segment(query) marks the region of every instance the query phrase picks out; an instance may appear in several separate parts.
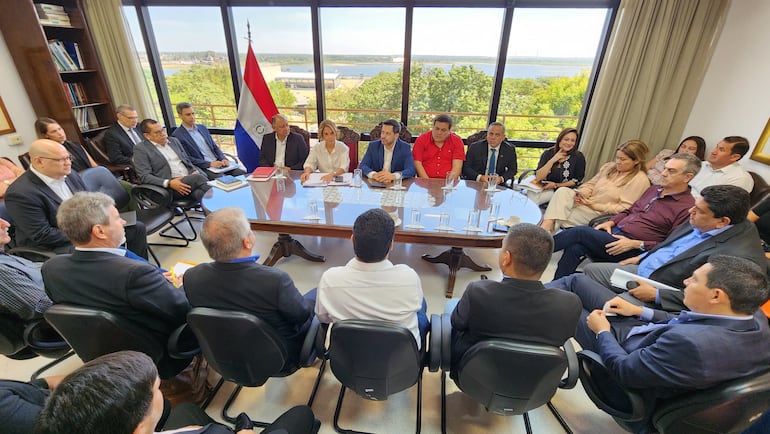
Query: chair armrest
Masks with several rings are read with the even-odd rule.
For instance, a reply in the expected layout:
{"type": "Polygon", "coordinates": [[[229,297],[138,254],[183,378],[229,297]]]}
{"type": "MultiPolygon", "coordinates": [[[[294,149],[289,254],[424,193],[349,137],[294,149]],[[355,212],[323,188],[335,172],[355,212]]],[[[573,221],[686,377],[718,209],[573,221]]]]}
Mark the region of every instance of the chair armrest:
{"type": "Polygon", "coordinates": [[[61,349],[69,350],[70,346],[67,343],[45,319],[39,319],[27,324],[24,330],[23,337],[25,343],[34,350],[38,350],[47,351],[61,349]]]}
{"type": "Polygon", "coordinates": [[[521,173],[518,179],[518,180],[519,185],[522,181],[524,179],[537,170],[535,169],[527,169],[521,173]]]}
{"type": "Polygon", "coordinates": [[[33,262],[44,262],[56,256],[57,255],[53,251],[49,251],[28,247],[18,247],[6,248],[6,253],[24,258],[33,262]]]}
{"type": "Polygon", "coordinates": [[[171,206],[172,196],[170,192],[165,188],[159,186],[148,184],[141,184],[133,186],[131,193],[140,209],[146,209],[167,208],[171,206]]]}
{"type": "Polygon", "coordinates": [[[563,346],[564,351],[567,357],[568,364],[567,369],[567,377],[561,380],[558,388],[565,389],[571,389],[575,387],[579,377],[579,370],[578,359],[571,339],[568,339],[563,346]]]}
{"type": "Polygon", "coordinates": [[[593,227],[608,221],[614,216],[609,214],[608,214],[606,215],[601,215],[594,218],[589,221],[588,226],[593,227]]]}
{"type": "Polygon", "coordinates": [[[577,354],[580,370],[579,375],[581,383],[587,395],[598,408],[613,417],[626,422],[636,422],[642,420],[648,412],[640,394],[623,386],[614,379],[602,361],[599,355],[591,351],[583,350],[577,354]]]}
{"type": "Polygon", "coordinates": [[[316,337],[319,331],[321,324],[316,315],[313,315],[313,317],[304,339],[299,356],[299,362],[302,367],[307,367],[311,366],[317,357],[316,337]]]}
{"type": "Polygon", "coordinates": [[[447,313],[442,313],[441,318],[441,369],[448,372],[452,370],[451,361],[451,345],[452,337],[451,314],[447,313]]]}
{"type": "Polygon", "coordinates": [[[168,339],[168,352],[170,357],[176,359],[189,359],[201,352],[201,350],[196,338],[189,327],[187,323],[184,323],[172,332],[168,339]]]}
{"type": "Polygon", "coordinates": [[[328,350],[326,347],[326,339],[329,327],[329,323],[320,323],[320,324],[315,335],[315,349],[317,357],[323,359],[328,359],[328,350]]]}
{"type": "Polygon", "coordinates": [[[442,335],[441,330],[442,324],[440,315],[436,314],[432,314],[430,318],[430,331],[429,338],[428,361],[428,367],[430,372],[437,372],[441,366],[441,361],[442,335]]]}

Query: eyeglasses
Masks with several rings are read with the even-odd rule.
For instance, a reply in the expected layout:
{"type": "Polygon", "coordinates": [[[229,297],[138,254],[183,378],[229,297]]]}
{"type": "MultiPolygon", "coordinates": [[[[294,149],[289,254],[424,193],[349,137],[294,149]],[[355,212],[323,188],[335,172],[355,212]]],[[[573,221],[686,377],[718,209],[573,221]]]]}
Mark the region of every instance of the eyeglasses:
{"type": "Polygon", "coordinates": [[[163,128],[157,131],[152,132],[148,132],[148,134],[155,135],[165,134],[167,133],[166,128],[163,128]]]}
{"type": "Polygon", "coordinates": [[[59,162],[59,163],[63,163],[66,161],[71,161],[71,156],[68,155],[68,156],[60,158],[40,157],[41,158],[59,162]]]}

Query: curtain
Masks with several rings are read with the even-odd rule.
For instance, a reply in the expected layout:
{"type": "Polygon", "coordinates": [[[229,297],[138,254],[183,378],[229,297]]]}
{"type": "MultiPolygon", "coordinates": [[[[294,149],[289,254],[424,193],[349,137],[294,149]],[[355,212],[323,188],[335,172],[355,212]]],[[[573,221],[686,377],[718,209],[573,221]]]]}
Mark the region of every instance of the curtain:
{"type": "MultiPolygon", "coordinates": [[[[698,93],[727,14],[729,0],[622,0],[582,135],[580,148],[587,160],[586,179],[595,174],[603,163],[614,159],[616,145],[630,139],[642,139],[650,148],[649,160],[663,148],[675,148],[678,144],[698,93]]],[[[688,131],[686,135],[697,135],[698,131],[688,131]]]]}
{"type": "Polygon", "coordinates": [[[148,85],[145,79],[133,40],[129,37],[130,31],[122,13],[121,0],[83,0],[83,7],[94,44],[96,48],[109,89],[113,105],[128,104],[133,106],[137,110],[140,119],[148,117],[158,119],[156,109],[152,102],[148,85]]]}

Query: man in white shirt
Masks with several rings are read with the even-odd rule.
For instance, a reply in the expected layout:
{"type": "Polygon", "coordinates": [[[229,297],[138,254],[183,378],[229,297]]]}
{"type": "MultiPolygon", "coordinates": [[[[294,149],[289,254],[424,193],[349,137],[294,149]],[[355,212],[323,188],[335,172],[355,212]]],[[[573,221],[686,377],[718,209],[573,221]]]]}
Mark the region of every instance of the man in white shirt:
{"type": "Polygon", "coordinates": [[[190,197],[198,201],[212,187],[207,184],[208,178],[201,174],[201,169],[193,165],[184,149],[177,139],[168,137],[165,129],[156,121],[152,119],[146,119],[141,122],[140,128],[144,134],[145,140],[136,145],[133,159],[137,173],[143,183],[161,186],[170,189],[175,199],[190,197]]]}
{"type": "Polygon", "coordinates": [[[345,266],[329,268],[321,277],[318,287],[315,311],[320,321],[326,323],[352,319],[366,319],[387,321],[403,325],[412,332],[420,349],[429,325],[419,276],[412,268],[404,264],[395,265],[388,260],[389,253],[392,248],[395,227],[392,219],[388,213],[381,209],[371,209],[358,216],[353,227],[352,241],[355,255],[345,266]]]}
{"type": "Polygon", "coordinates": [[[713,185],[733,185],[741,188],[751,193],[754,183],[751,175],[737,163],[748,151],[749,147],[748,139],[740,136],[728,136],[718,143],[716,147],[712,150],[697,176],[690,183],[693,195],[697,198],[703,188],[713,185]]]}

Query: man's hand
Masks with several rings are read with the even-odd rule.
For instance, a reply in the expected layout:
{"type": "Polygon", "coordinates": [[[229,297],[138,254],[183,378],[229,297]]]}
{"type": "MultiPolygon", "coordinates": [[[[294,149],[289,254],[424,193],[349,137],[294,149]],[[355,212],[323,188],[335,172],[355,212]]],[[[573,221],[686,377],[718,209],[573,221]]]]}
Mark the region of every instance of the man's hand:
{"type": "Polygon", "coordinates": [[[641,256],[634,256],[636,257],[628,258],[619,262],[619,265],[635,265],[639,263],[641,259],[641,256]]]}
{"type": "Polygon", "coordinates": [[[593,310],[588,316],[586,321],[589,328],[596,334],[603,331],[611,331],[611,326],[609,322],[606,317],[605,312],[601,310],[593,310]]]}
{"type": "Polygon", "coordinates": [[[636,281],[639,283],[639,286],[635,288],[628,291],[629,294],[642,301],[647,302],[655,302],[657,294],[657,289],[651,285],[640,281],[636,281]]]}
{"type": "Polygon", "coordinates": [[[615,222],[611,220],[602,223],[595,226],[594,229],[598,230],[602,230],[606,232],[611,234],[611,228],[615,226],[615,222]]]}
{"type": "Polygon", "coordinates": [[[620,297],[615,297],[608,301],[606,305],[607,308],[605,312],[608,313],[614,313],[623,316],[640,316],[642,312],[642,307],[635,305],[620,297]]]}
{"type": "Polygon", "coordinates": [[[217,160],[210,162],[210,167],[213,168],[219,168],[225,166],[222,161],[215,161],[217,160]]]}
{"type": "Polygon", "coordinates": [[[558,188],[557,185],[557,183],[550,181],[543,181],[540,185],[543,190],[550,190],[558,188]]]}
{"type": "Polygon", "coordinates": [[[226,159],[224,159],[219,161],[220,165],[220,167],[229,167],[230,165],[230,161],[226,159]]]}
{"type": "Polygon", "coordinates": [[[377,172],[373,175],[373,179],[378,182],[383,183],[388,183],[392,182],[395,178],[394,174],[386,170],[382,170],[382,171],[377,172]]]}
{"type": "Polygon", "coordinates": [[[191,191],[191,187],[183,182],[181,177],[177,177],[179,178],[174,178],[170,180],[168,185],[171,189],[184,196],[188,195],[191,191]]]}
{"type": "Polygon", "coordinates": [[[618,255],[626,252],[631,250],[638,249],[640,245],[640,241],[630,239],[624,236],[618,235],[613,235],[618,241],[611,242],[605,245],[606,251],[609,255],[618,255]]]}

